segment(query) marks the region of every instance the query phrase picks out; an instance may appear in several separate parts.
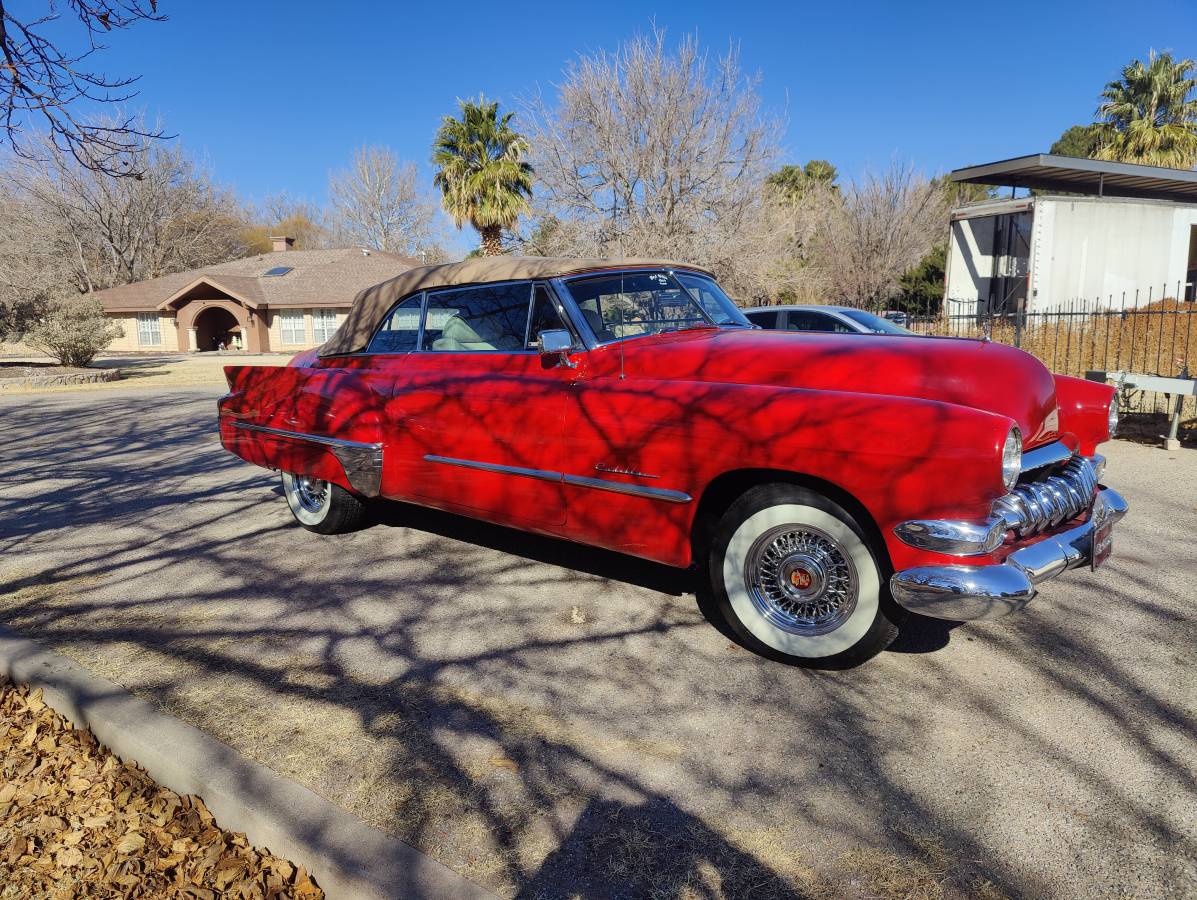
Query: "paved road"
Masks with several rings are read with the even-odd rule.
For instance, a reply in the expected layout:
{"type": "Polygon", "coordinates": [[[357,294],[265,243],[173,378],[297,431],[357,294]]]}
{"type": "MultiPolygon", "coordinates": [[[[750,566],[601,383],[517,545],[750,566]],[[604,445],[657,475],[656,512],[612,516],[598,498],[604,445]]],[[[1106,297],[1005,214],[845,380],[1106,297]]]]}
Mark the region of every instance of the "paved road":
{"type": "Polygon", "coordinates": [[[859,670],[819,674],[768,663],[736,648],[700,616],[685,573],[403,506],[383,509],[378,525],[352,535],[323,539],[294,527],[270,475],[223,454],[212,432],[214,391],[114,391],[0,399],[0,621],[55,647],[489,886],[520,896],[787,896],[866,892],[879,849],[903,859],[901,878],[943,866],[948,895],[999,893],[1027,897],[1197,896],[1197,555],[1197,452],[1111,444],[1109,478],[1132,503],[1109,568],[1060,580],[1021,617],[978,627],[919,622],[890,650],[859,670]]]}

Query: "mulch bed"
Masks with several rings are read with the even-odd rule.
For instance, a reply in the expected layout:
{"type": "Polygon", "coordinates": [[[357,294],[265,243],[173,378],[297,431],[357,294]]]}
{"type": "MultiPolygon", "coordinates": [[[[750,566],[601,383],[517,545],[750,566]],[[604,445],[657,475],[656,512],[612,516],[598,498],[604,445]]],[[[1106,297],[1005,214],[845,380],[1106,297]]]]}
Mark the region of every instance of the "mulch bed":
{"type": "Polygon", "coordinates": [[[39,691],[13,685],[0,675],[0,898],[218,898],[321,900],[325,895],[302,868],[249,845],[244,835],[222,830],[199,798],[164,789],[135,764],[120,762],[88,732],[74,728],[45,704],[39,691]]]}

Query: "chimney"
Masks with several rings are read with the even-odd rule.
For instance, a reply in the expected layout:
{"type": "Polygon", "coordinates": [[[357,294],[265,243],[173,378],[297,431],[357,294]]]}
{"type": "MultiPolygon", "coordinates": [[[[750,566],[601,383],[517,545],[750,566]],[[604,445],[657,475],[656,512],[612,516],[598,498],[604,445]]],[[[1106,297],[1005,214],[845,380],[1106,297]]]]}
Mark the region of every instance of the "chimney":
{"type": "Polygon", "coordinates": [[[271,236],[272,248],[272,252],[281,252],[293,249],[295,238],[287,236],[271,236]]]}

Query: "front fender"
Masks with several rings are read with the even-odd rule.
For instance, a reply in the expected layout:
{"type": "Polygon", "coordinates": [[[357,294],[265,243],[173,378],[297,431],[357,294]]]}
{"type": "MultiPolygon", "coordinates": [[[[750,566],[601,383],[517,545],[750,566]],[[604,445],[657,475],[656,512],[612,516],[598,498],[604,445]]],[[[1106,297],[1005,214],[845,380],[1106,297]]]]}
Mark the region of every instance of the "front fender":
{"type": "Polygon", "coordinates": [[[1058,374],[1055,377],[1057,402],[1059,411],[1059,428],[1061,432],[1074,434],[1078,440],[1080,453],[1091,456],[1096,450],[1096,446],[1110,438],[1108,416],[1110,403],[1114,402],[1115,388],[1106,384],[1058,374]]]}

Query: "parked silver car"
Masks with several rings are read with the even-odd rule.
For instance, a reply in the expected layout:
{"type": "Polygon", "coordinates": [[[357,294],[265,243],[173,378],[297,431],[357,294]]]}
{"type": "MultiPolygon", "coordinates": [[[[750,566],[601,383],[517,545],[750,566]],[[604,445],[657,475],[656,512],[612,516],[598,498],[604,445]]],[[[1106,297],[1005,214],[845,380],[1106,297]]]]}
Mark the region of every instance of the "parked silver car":
{"type": "Polygon", "coordinates": [[[779,330],[873,334],[892,334],[913,335],[910,330],[895,322],[861,309],[838,306],[791,305],[746,309],[743,314],[754,324],[766,329],[779,330]]]}

